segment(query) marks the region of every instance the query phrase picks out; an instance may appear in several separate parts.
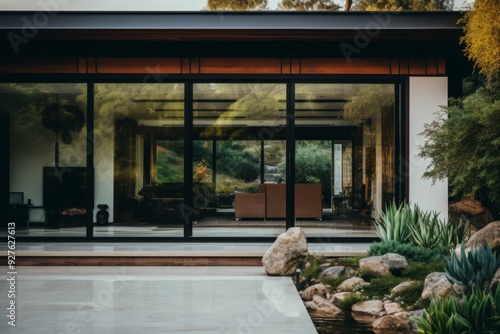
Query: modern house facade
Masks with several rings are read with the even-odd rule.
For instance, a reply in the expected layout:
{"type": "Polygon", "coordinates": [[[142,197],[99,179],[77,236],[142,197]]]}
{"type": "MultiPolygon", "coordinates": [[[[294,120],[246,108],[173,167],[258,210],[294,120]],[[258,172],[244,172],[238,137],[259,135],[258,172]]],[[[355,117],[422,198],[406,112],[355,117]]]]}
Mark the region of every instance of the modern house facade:
{"type": "Polygon", "coordinates": [[[447,216],[448,190],[446,181],[435,184],[421,178],[429,162],[418,158],[424,124],[431,122],[450,96],[460,96],[462,79],[470,73],[470,67],[458,44],[463,29],[457,24],[459,12],[308,12],[39,12],[0,12],[0,102],[2,167],[0,205],[3,227],[15,220],[19,238],[46,240],[55,237],[104,240],[111,238],[154,239],[274,238],[291,226],[303,226],[312,238],[328,240],[373,238],[373,221],[389,202],[408,200],[447,216]]]}

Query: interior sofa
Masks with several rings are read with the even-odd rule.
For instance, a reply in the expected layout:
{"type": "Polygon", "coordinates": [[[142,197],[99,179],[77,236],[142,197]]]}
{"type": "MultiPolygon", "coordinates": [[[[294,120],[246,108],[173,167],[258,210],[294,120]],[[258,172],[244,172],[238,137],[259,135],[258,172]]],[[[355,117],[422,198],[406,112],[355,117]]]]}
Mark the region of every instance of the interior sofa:
{"type": "MultiPolygon", "coordinates": [[[[264,218],[262,219],[286,218],[286,184],[279,183],[275,184],[260,184],[257,189],[256,193],[235,193],[235,217],[237,221],[244,218],[264,218]]],[[[295,184],[295,218],[299,219],[303,218],[322,219],[322,186],[319,182],[315,184],[295,184]]]]}

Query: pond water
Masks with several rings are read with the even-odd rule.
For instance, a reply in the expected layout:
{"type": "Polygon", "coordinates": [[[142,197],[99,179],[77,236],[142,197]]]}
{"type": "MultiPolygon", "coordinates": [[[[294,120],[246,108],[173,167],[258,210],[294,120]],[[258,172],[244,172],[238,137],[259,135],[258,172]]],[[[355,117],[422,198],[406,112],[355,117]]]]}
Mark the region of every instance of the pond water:
{"type": "Polygon", "coordinates": [[[375,319],[369,316],[353,315],[349,313],[342,313],[338,315],[327,316],[321,315],[321,316],[310,313],[311,318],[319,334],[361,334],[359,333],[368,334],[403,334],[408,332],[372,330],[372,323],[375,319]]]}
{"type": "Polygon", "coordinates": [[[324,316],[315,316],[314,314],[310,314],[313,321],[319,334],[347,334],[370,333],[375,333],[372,329],[371,325],[373,318],[366,317],[354,319],[352,315],[347,313],[343,313],[339,315],[334,315],[326,317],[324,316]]]}

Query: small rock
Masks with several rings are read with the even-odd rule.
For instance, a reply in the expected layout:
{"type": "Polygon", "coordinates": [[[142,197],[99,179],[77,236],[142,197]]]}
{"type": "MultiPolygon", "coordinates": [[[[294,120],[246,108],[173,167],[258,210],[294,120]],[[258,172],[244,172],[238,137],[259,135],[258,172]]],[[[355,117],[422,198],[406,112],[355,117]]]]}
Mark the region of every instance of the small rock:
{"type": "Polygon", "coordinates": [[[379,274],[380,275],[384,276],[386,275],[390,275],[390,272],[388,268],[384,266],[384,264],[382,260],[382,256],[372,256],[370,257],[364,258],[359,261],[359,264],[360,270],[369,270],[379,274]]]}
{"type": "Polygon", "coordinates": [[[347,297],[355,295],[357,295],[357,293],[351,292],[340,292],[335,294],[329,299],[334,305],[339,306],[341,302],[345,300],[346,298],[347,297]]]}
{"type": "Polygon", "coordinates": [[[408,267],[408,263],[405,257],[395,253],[388,253],[382,256],[382,263],[383,261],[385,267],[391,271],[406,269],[408,267]]]}
{"type": "Polygon", "coordinates": [[[333,266],[327,268],[320,274],[320,278],[327,277],[332,277],[337,278],[340,276],[344,275],[346,271],[346,268],[343,266],[333,266]]]}
{"type": "Polygon", "coordinates": [[[353,289],[356,285],[361,284],[365,285],[363,284],[367,283],[361,278],[357,277],[353,277],[344,281],[337,287],[337,291],[341,291],[348,292],[353,291],[353,289]]]}
{"type": "Polygon", "coordinates": [[[396,286],[391,290],[391,295],[394,296],[398,296],[404,294],[405,290],[406,290],[410,288],[418,282],[416,281],[406,281],[408,282],[403,282],[396,286]]]}
{"type": "Polygon", "coordinates": [[[448,280],[444,272],[433,272],[427,276],[424,283],[424,287],[420,298],[425,299],[431,297],[435,298],[439,298],[449,296],[452,294],[452,285],[448,280]]]}
{"type": "Polygon", "coordinates": [[[352,306],[352,311],[362,313],[369,314],[373,316],[376,316],[381,313],[384,309],[384,305],[382,300],[371,300],[367,301],[359,302],[352,306]]]}
{"type": "Polygon", "coordinates": [[[402,307],[397,303],[395,302],[391,302],[393,303],[388,303],[384,304],[384,308],[388,315],[391,315],[403,311],[402,307]]]}
{"type": "Polygon", "coordinates": [[[309,287],[302,292],[301,295],[302,300],[306,301],[310,301],[313,300],[313,296],[317,295],[323,297],[327,296],[326,295],[327,291],[326,287],[322,284],[316,284],[309,287]]]}
{"type": "Polygon", "coordinates": [[[387,315],[376,320],[372,323],[372,327],[377,330],[392,331],[407,331],[408,329],[409,319],[398,317],[394,315],[387,315]]]}
{"type": "Polygon", "coordinates": [[[492,286],[493,286],[497,285],[500,281],[500,267],[496,272],[492,280],[492,286]]]}
{"type": "Polygon", "coordinates": [[[315,295],[312,301],[307,301],[305,304],[307,309],[311,310],[312,311],[327,314],[335,314],[341,312],[342,312],[342,310],[329,301],[324,298],[317,295],[315,295]]]}

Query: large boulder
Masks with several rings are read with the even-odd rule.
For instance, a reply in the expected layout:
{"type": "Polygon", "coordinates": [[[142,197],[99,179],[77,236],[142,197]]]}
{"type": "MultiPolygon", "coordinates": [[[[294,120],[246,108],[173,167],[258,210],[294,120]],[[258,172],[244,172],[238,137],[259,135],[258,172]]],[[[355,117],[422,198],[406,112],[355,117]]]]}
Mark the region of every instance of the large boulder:
{"type": "Polygon", "coordinates": [[[302,228],[296,227],[292,227],[286,232],[279,235],[273,244],[264,255],[262,261],[264,269],[268,275],[275,276],[287,276],[293,274],[300,263],[306,260],[308,253],[308,246],[306,237],[302,228]]]}
{"type": "Polygon", "coordinates": [[[352,305],[352,311],[355,312],[361,313],[368,314],[372,316],[379,316],[382,311],[383,313],[384,309],[384,302],[381,300],[367,300],[369,301],[364,301],[356,303],[357,304],[352,305]]]}
{"type": "Polygon", "coordinates": [[[302,292],[301,295],[302,300],[307,301],[311,301],[315,295],[322,296],[320,297],[325,297],[328,291],[324,284],[316,284],[309,287],[302,292]]]}
{"type": "Polygon", "coordinates": [[[452,295],[452,284],[448,280],[444,272],[433,272],[427,276],[424,283],[424,287],[420,298],[425,299],[431,297],[436,298],[440,298],[452,295]]]}
{"type": "Polygon", "coordinates": [[[485,247],[489,244],[492,250],[496,252],[500,252],[500,221],[494,221],[489,224],[478,231],[470,238],[466,244],[466,248],[469,249],[476,246],[481,245],[485,247]]]}
{"type": "Polygon", "coordinates": [[[482,228],[488,224],[493,221],[493,216],[490,211],[483,207],[480,201],[473,199],[463,199],[459,201],[449,205],[449,212],[452,214],[456,214],[463,215],[469,220],[470,224],[478,229],[482,228]]]}
{"type": "Polygon", "coordinates": [[[334,314],[342,312],[342,310],[336,306],[331,302],[320,296],[316,295],[315,294],[312,301],[308,301],[304,304],[308,310],[320,313],[327,314],[334,314]]]}
{"type": "Polygon", "coordinates": [[[392,253],[388,253],[382,256],[374,256],[361,259],[359,263],[360,270],[370,270],[374,272],[384,276],[389,275],[393,272],[396,272],[404,269],[408,267],[407,261],[405,257],[398,254],[392,253]]]}

